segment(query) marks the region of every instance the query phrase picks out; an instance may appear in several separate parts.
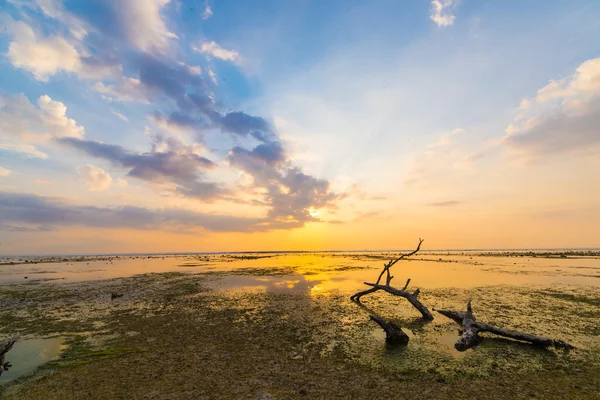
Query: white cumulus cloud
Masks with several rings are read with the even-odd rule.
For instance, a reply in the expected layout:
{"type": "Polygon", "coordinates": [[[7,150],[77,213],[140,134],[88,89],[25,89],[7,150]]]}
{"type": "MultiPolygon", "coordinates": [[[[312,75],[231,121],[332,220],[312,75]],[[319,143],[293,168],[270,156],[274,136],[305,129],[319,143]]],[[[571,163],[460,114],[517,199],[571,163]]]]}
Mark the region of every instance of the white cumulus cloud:
{"type": "Polygon", "coordinates": [[[100,168],[94,166],[90,164],[86,164],[88,165],[81,166],[77,168],[77,172],[87,186],[89,191],[102,191],[107,189],[111,186],[112,178],[109,173],[100,168]]]}
{"type": "Polygon", "coordinates": [[[588,60],[581,64],[571,76],[560,80],[553,80],[538,90],[536,96],[530,99],[524,99],[517,109],[519,113],[514,120],[506,129],[506,134],[504,141],[510,148],[530,158],[576,151],[589,151],[600,148],[600,58],[588,60]]]}
{"type": "Polygon", "coordinates": [[[62,102],[53,100],[47,95],[40,96],[37,101],[38,108],[31,104],[23,93],[16,95],[0,95],[0,130],[5,138],[11,136],[26,142],[39,143],[53,138],[68,137],[74,137],[81,138],[84,134],[84,128],[77,124],[75,120],[67,117],[67,108],[62,102]]]}
{"type": "Polygon", "coordinates": [[[431,4],[431,8],[430,19],[436,23],[440,27],[444,27],[453,25],[455,18],[453,11],[456,5],[456,0],[432,0],[431,4]]]}
{"type": "Polygon", "coordinates": [[[14,23],[11,27],[13,38],[9,45],[7,56],[13,66],[24,69],[31,72],[37,80],[43,81],[47,81],[49,75],[53,75],[61,71],[70,72],[78,71],[81,67],[80,57],[75,47],[63,38],[58,36],[38,37],[33,30],[33,29],[23,22],[19,21],[14,23]]]}

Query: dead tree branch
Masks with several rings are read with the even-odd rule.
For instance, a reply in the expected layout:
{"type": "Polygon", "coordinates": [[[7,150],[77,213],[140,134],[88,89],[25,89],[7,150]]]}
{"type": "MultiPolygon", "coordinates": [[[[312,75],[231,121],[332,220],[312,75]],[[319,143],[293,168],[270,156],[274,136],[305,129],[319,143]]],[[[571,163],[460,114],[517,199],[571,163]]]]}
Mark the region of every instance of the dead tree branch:
{"type": "Polygon", "coordinates": [[[385,331],[386,335],[386,342],[391,345],[398,345],[396,344],[406,345],[409,340],[409,336],[399,327],[395,324],[391,322],[386,322],[383,318],[378,316],[377,313],[361,303],[357,303],[358,306],[364,310],[369,314],[371,320],[375,322],[385,331]]]}
{"type": "Polygon", "coordinates": [[[372,283],[365,282],[365,285],[371,286],[371,288],[357,293],[351,296],[351,300],[359,303],[362,296],[381,290],[385,291],[393,295],[405,298],[421,313],[423,318],[427,320],[433,320],[433,317],[431,313],[417,298],[421,290],[418,289],[411,293],[406,290],[411,280],[410,277],[406,282],[406,283],[402,289],[397,289],[390,286],[391,280],[395,277],[390,274],[390,268],[395,265],[398,261],[416,254],[420,249],[423,239],[419,239],[419,243],[416,249],[409,253],[403,254],[399,257],[391,260],[385,264],[376,282],[372,283]],[[381,281],[384,275],[386,275],[385,284],[382,284],[381,281]]]}
{"type": "Polygon", "coordinates": [[[5,362],[6,353],[9,351],[20,337],[19,333],[16,334],[16,335],[11,338],[8,342],[0,344],[0,374],[1,376],[3,372],[8,370],[11,366],[10,362],[5,362]]]}
{"type": "Polygon", "coordinates": [[[385,331],[386,335],[386,342],[391,345],[400,344],[407,344],[409,341],[409,337],[402,329],[392,322],[388,322],[374,315],[370,315],[371,320],[375,322],[385,331]]]}
{"type": "Polygon", "coordinates": [[[443,310],[434,310],[451,319],[462,326],[462,335],[456,343],[454,347],[459,351],[464,351],[473,347],[481,341],[480,332],[489,332],[500,336],[531,343],[537,346],[544,347],[553,347],[565,349],[572,349],[572,346],[561,340],[556,340],[535,335],[497,327],[489,324],[477,321],[473,314],[470,299],[467,304],[467,308],[466,312],[443,310]]]}

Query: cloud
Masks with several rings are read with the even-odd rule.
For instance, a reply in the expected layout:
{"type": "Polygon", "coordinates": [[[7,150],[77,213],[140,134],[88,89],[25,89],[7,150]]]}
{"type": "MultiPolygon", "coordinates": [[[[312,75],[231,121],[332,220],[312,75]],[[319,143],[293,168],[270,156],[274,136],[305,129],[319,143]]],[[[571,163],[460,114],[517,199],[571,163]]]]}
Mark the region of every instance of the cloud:
{"type": "Polygon", "coordinates": [[[12,174],[12,171],[8,169],[1,167],[0,168],[0,177],[4,177],[8,176],[12,174]]]}
{"type": "Polygon", "coordinates": [[[172,184],[176,186],[175,192],[188,196],[206,199],[214,198],[223,194],[223,189],[217,183],[201,182],[203,171],[216,167],[215,163],[195,153],[197,149],[192,146],[187,146],[173,138],[163,140],[159,138],[150,152],[142,153],[132,153],[120,146],[93,141],[83,140],[75,138],[63,138],[58,141],[67,146],[84,152],[96,158],[107,160],[116,166],[128,169],[128,176],[148,182],[160,184],[172,184]]]}
{"type": "Polygon", "coordinates": [[[13,39],[9,45],[7,56],[13,66],[24,69],[32,73],[37,80],[43,81],[47,81],[49,75],[54,75],[60,71],[71,72],[77,71],[81,69],[81,63],[79,55],[76,49],[62,37],[56,36],[52,36],[44,38],[38,38],[33,29],[23,22],[19,21],[14,23],[11,28],[13,39]]]}
{"type": "MultiPolygon", "coordinates": [[[[71,7],[74,3],[63,3],[47,0],[37,8],[49,17],[64,24],[60,33],[70,32],[62,40],[73,49],[71,66],[60,65],[38,72],[38,76],[46,79],[60,71],[76,73],[83,78],[91,78],[91,66],[109,66],[119,73],[103,75],[93,86],[107,101],[142,102],[156,108],[149,118],[164,133],[175,132],[179,136],[193,131],[195,144],[187,146],[177,139],[161,137],[155,140],[150,151],[140,153],[130,151],[121,146],[82,139],[85,131],[72,120],[66,117],[66,106],[38,100],[39,109],[25,101],[22,118],[9,117],[8,122],[0,121],[0,125],[10,126],[16,137],[40,136],[42,131],[47,133],[45,140],[55,138],[58,143],[127,170],[127,176],[150,183],[177,194],[207,201],[218,199],[241,202],[231,193],[253,196],[247,203],[267,207],[265,218],[255,222],[265,228],[302,226],[306,221],[318,221],[316,209],[333,206],[338,197],[331,191],[328,181],[307,174],[292,163],[277,132],[266,119],[237,110],[227,109],[214,98],[213,90],[217,80],[211,68],[202,69],[177,59],[178,52],[169,50],[175,35],[169,30],[162,14],[170,2],[166,0],[88,0],[83,7],[71,7]],[[224,152],[229,166],[248,177],[248,184],[227,186],[226,182],[208,182],[208,171],[217,169],[217,164],[203,156],[201,146],[209,135],[229,135],[235,145],[215,151],[224,152]],[[61,109],[64,125],[58,123],[61,109]],[[41,115],[45,109],[54,111],[41,115]]],[[[238,52],[207,40],[192,49],[210,58],[238,63],[240,56],[238,52]]],[[[34,43],[55,40],[52,34],[39,35],[31,30],[34,43]]],[[[14,111],[15,107],[0,111],[14,111]]]]}
{"type": "Polygon", "coordinates": [[[120,70],[120,63],[112,57],[100,57],[96,55],[86,54],[76,49],[77,40],[70,41],[61,36],[55,35],[45,36],[36,32],[23,21],[15,21],[8,19],[7,29],[12,36],[12,40],[9,44],[7,56],[13,66],[31,72],[37,80],[46,82],[50,76],[60,72],[75,73],[84,78],[98,78],[118,74],[120,70]]]}
{"type": "MultiPolygon", "coordinates": [[[[66,117],[67,108],[62,102],[56,101],[46,95],[40,96],[37,101],[37,108],[22,94],[16,95],[0,95],[0,130],[4,135],[14,137],[26,142],[44,142],[53,138],[68,137],[82,137],[84,133],[84,127],[77,125],[76,120],[66,117]]],[[[30,154],[36,154],[40,159],[41,153],[34,149],[14,145],[10,150],[17,151],[25,149],[30,154]]]]}
{"type": "Polygon", "coordinates": [[[207,0],[204,6],[204,10],[202,14],[202,19],[205,20],[209,19],[213,14],[212,8],[211,7],[207,0]]]}
{"type": "Polygon", "coordinates": [[[119,118],[124,121],[129,122],[129,119],[125,116],[122,114],[118,112],[113,110],[112,113],[119,118]]]}
{"type": "MultiPolygon", "coordinates": [[[[405,178],[404,184],[412,189],[423,189],[430,192],[441,192],[454,189],[465,179],[471,179],[477,174],[477,164],[487,153],[487,145],[482,145],[474,142],[473,137],[462,136],[463,129],[458,128],[448,132],[444,132],[438,135],[431,144],[426,145],[421,151],[416,151],[409,161],[408,173],[405,178]],[[457,129],[462,132],[456,133],[457,129]]],[[[449,205],[442,202],[428,204],[434,206],[449,205]]]]}
{"type": "Polygon", "coordinates": [[[228,50],[222,47],[214,41],[200,43],[200,47],[195,46],[191,49],[197,52],[205,54],[209,56],[223,60],[232,62],[236,61],[239,57],[239,53],[234,50],[228,50]]]}
{"type": "Polygon", "coordinates": [[[455,17],[452,12],[456,6],[456,0],[431,0],[431,6],[430,19],[436,23],[440,27],[444,27],[454,25],[455,17]]]}
{"type": "Polygon", "coordinates": [[[117,181],[116,180],[118,186],[123,188],[128,186],[128,182],[125,180],[121,178],[118,178],[117,181]]]}
{"type": "Polygon", "coordinates": [[[213,70],[209,68],[208,69],[208,73],[209,77],[214,84],[217,85],[218,85],[217,77],[213,70]]]}
{"type": "Polygon", "coordinates": [[[264,193],[264,204],[269,206],[268,216],[275,222],[297,226],[303,226],[306,222],[319,220],[310,212],[331,206],[340,197],[332,192],[328,181],[305,174],[298,168],[292,166],[283,148],[279,142],[273,141],[258,145],[252,151],[237,147],[232,149],[227,158],[231,166],[238,168],[252,176],[253,180],[252,186],[256,189],[261,189],[264,193]]]}
{"type": "Polygon", "coordinates": [[[0,150],[15,152],[22,154],[28,157],[44,159],[48,158],[48,155],[40,151],[33,146],[22,143],[0,143],[0,150]]]}
{"type": "Polygon", "coordinates": [[[112,182],[112,178],[109,173],[100,168],[94,166],[89,164],[76,168],[79,175],[84,181],[89,191],[102,191],[106,190],[110,187],[112,182]]]}
{"type": "Polygon", "coordinates": [[[198,75],[198,76],[202,74],[202,69],[200,66],[190,65],[187,64],[182,62],[179,62],[179,66],[180,65],[186,69],[188,73],[189,73],[192,75],[198,75]]]}
{"type": "Polygon", "coordinates": [[[97,82],[95,85],[95,89],[107,100],[121,102],[137,102],[148,103],[148,95],[141,86],[139,79],[127,77],[123,77],[115,84],[106,84],[102,82],[97,82]]]}
{"type": "Polygon", "coordinates": [[[162,53],[166,52],[172,39],[176,39],[177,35],[168,29],[162,15],[163,10],[172,1],[168,0],[130,0],[126,1],[116,0],[86,0],[86,7],[78,7],[68,13],[79,20],[84,22],[89,31],[98,33],[113,39],[116,44],[127,43],[136,49],[143,52],[162,53]]]}
{"type": "Polygon", "coordinates": [[[460,201],[456,201],[452,200],[454,201],[446,201],[429,203],[428,205],[430,206],[437,207],[444,207],[455,206],[461,204],[461,202],[460,201]]]}
{"type": "Polygon", "coordinates": [[[513,122],[507,128],[503,143],[522,156],[533,158],[576,152],[597,150],[600,145],[600,58],[588,60],[581,64],[570,77],[557,81],[551,81],[545,86],[538,90],[536,97],[523,100],[518,109],[518,114],[513,122]]]}
{"type": "Polygon", "coordinates": [[[201,213],[183,209],[166,208],[162,209],[150,209],[132,206],[104,207],[85,206],[70,203],[60,198],[40,196],[29,194],[0,192],[0,221],[13,225],[22,225],[17,228],[31,230],[51,230],[59,227],[78,226],[97,228],[124,228],[150,230],[175,230],[179,229],[185,232],[186,228],[199,229],[222,232],[244,232],[265,231],[286,225],[282,224],[273,225],[263,218],[252,218],[218,214],[201,213]]]}

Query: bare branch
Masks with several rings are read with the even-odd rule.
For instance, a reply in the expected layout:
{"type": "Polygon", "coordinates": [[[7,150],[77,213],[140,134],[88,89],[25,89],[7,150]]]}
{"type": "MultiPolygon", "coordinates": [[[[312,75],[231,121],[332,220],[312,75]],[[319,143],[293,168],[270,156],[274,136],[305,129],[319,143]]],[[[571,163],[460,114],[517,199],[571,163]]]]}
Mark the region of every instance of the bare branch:
{"type": "Polygon", "coordinates": [[[385,291],[393,295],[406,298],[422,315],[425,320],[433,320],[433,317],[429,310],[417,299],[419,292],[418,288],[413,294],[406,291],[411,280],[412,279],[407,279],[406,283],[402,289],[397,289],[390,286],[390,282],[394,278],[390,273],[390,268],[400,260],[413,255],[417,253],[420,249],[423,239],[419,239],[419,243],[416,249],[409,253],[403,254],[399,257],[391,260],[385,264],[376,282],[372,283],[364,282],[366,286],[371,286],[371,288],[357,293],[351,296],[351,300],[359,303],[362,296],[381,290],[385,291]],[[384,274],[387,274],[386,283],[382,284],[380,283],[384,274]]]}
{"type": "Polygon", "coordinates": [[[553,346],[557,348],[570,349],[574,347],[561,340],[555,340],[548,338],[535,335],[497,327],[489,324],[477,321],[472,312],[471,301],[470,299],[467,304],[467,312],[462,312],[443,310],[434,310],[439,313],[453,320],[462,326],[462,335],[455,345],[455,348],[460,351],[464,351],[476,345],[480,341],[479,332],[489,332],[500,336],[531,343],[538,346],[547,347],[553,346]]]}
{"type": "Polygon", "coordinates": [[[408,278],[405,285],[402,290],[406,290],[411,280],[411,278],[408,278]]]}
{"type": "Polygon", "coordinates": [[[370,314],[370,319],[377,323],[386,333],[386,342],[389,344],[407,344],[409,340],[409,336],[401,330],[402,329],[392,322],[387,322],[381,318],[370,314]]]}
{"type": "Polygon", "coordinates": [[[18,332],[16,335],[11,338],[8,342],[1,344],[0,345],[0,374],[1,376],[3,372],[8,370],[11,366],[9,362],[5,362],[6,353],[11,350],[13,346],[21,336],[18,332]]]}

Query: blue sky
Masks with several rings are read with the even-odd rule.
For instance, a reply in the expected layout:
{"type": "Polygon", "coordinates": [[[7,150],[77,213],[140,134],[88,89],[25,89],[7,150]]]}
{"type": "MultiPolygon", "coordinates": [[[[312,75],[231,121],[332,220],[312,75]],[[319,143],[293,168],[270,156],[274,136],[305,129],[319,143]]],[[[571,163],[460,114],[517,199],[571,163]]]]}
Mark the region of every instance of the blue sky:
{"type": "Polygon", "coordinates": [[[155,237],[163,237],[161,250],[237,250],[283,248],[396,248],[393,231],[407,240],[418,232],[429,233],[436,247],[599,246],[592,233],[598,217],[600,182],[598,114],[600,110],[600,4],[596,1],[496,1],[454,0],[366,1],[274,1],[92,0],[0,0],[0,222],[1,253],[145,251],[156,246],[155,237]],[[454,227],[466,219],[469,233],[456,233],[454,227]],[[528,227],[515,235],[510,227],[525,220],[528,227]],[[562,234],[547,232],[551,225],[563,227],[562,234]],[[381,232],[375,238],[364,234],[369,228],[381,232]]]}

